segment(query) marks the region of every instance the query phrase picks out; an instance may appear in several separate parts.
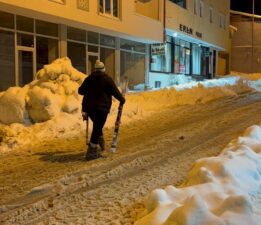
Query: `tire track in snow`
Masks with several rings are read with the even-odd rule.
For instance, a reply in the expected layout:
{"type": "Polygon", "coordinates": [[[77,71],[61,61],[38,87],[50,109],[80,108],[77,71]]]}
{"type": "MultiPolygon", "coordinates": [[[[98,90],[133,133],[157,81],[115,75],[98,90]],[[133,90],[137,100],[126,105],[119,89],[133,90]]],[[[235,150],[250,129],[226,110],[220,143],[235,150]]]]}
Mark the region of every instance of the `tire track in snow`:
{"type": "MultiPolygon", "coordinates": [[[[126,224],[131,223],[135,220],[137,215],[143,208],[143,200],[147,193],[154,188],[163,186],[169,183],[176,184],[180,182],[195,159],[208,155],[217,154],[231,139],[237,133],[243,130],[248,126],[260,121],[261,117],[258,113],[260,111],[259,96],[252,94],[253,95],[242,96],[239,102],[237,98],[228,99],[204,105],[197,105],[193,111],[193,107],[182,107],[183,109],[191,109],[191,113],[195,113],[190,119],[186,117],[188,113],[181,110],[177,117],[180,121],[170,121],[169,117],[161,126],[160,135],[152,140],[143,140],[143,143],[139,144],[138,149],[145,149],[130,153],[131,151],[135,151],[132,147],[121,152],[115,158],[121,159],[118,168],[106,166],[110,171],[112,176],[106,176],[98,182],[92,184],[84,188],[77,189],[69,195],[57,197],[54,201],[53,207],[47,208],[43,216],[48,217],[45,222],[52,223],[56,223],[69,224],[70,220],[75,225],[78,219],[79,224],[109,224],[108,221],[114,224],[126,224]],[[177,139],[180,134],[186,136],[184,141],[177,139]],[[211,111],[218,113],[217,115],[211,115],[207,114],[211,111]],[[113,204],[108,204],[108,199],[113,200],[113,204]],[[258,115],[254,118],[249,119],[250,115],[258,115]],[[201,136],[204,136],[205,142],[202,142],[201,136]],[[118,215],[114,219],[109,216],[118,215]],[[117,196],[113,190],[117,190],[117,196]],[[76,202],[80,206],[75,207],[76,202]],[[78,213],[79,207],[82,213],[78,213]],[[184,112],[185,116],[180,116],[184,112]],[[205,112],[201,110],[205,108],[205,112]]],[[[44,210],[32,213],[28,208],[29,216],[26,211],[17,213],[11,213],[8,217],[12,216],[16,224],[34,224],[38,221],[43,220],[39,216],[44,210]]],[[[104,173],[104,168],[99,172],[104,173]]],[[[100,170],[98,166],[93,168],[100,170]]],[[[35,210],[37,207],[31,207],[35,210]]],[[[135,142],[135,138],[131,141],[135,142]]],[[[157,131],[152,131],[150,134],[157,131]]]]}

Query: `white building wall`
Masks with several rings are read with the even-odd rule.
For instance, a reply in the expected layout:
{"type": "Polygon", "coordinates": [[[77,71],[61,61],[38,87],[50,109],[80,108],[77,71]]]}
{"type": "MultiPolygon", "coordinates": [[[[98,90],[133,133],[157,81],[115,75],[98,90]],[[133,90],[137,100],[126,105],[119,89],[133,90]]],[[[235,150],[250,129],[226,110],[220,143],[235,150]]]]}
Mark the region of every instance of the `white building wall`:
{"type": "Polygon", "coordinates": [[[196,15],[194,12],[194,0],[187,0],[187,5],[186,9],[183,8],[167,0],[166,3],[166,28],[174,32],[179,32],[188,38],[192,38],[199,43],[202,41],[204,44],[208,44],[218,48],[221,50],[229,50],[229,30],[230,0],[206,0],[202,1],[203,3],[203,15],[204,16],[200,17],[199,12],[199,4],[200,0],[197,0],[198,4],[198,12],[196,15]],[[181,31],[180,28],[180,24],[181,24],[193,29],[193,34],[191,35],[181,31]],[[225,29],[220,27],[220,16],[224,16],[225,29]],[[210,8],[213,8],[213,23],[210,22],[210,8]],[[202,38],[199,38],[195,33],[196,31],[202,34],[202,38]]]}
{"type": "MultiPolygon", "coordinates": [[[[8,12],[18,14],[25,16],[44,20],[56,23],[66,24],[67,25],[82,29],[90,30],[116,36],[125,37],[129,39],[133,38],[134,40],[146,42],[161,42],[163,39],[162,31],[163,27],[162,23],[162,19],[158,20],[136,13],[135,1],[131,0],[124,0],[120,1],[120,18],[114,18],[99,14],[98,9],[98,1],[89,0],[89,10],[87,11],[78,8],[77,4],[78,0],[69,0],[65,1],[65,4],[59,4],[53,1],[47,0],[0,0],[0,10],[8,12]]],[[[159,18],[162,18],[162,14],[161,0],[159,0],[160,4],[159,11],[159,18]]]]}

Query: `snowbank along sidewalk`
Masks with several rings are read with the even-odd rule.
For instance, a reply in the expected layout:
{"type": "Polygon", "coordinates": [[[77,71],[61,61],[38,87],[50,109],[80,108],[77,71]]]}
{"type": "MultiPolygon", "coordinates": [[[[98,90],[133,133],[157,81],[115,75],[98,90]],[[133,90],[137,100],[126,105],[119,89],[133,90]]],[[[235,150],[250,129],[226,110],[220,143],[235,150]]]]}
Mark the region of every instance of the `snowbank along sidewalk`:
{"type": "MultiPolygon", "coordinates": [[[[43,140],[51,140],[55,138],[73,137],[84,131],[85,127],[81,117],[81,103],[82,97],[78,95],[78,87],[82,83],[86,76],[73,68],[69,58],[56,59],[53,63],[43,67],[35,76],[35,80],[23,87],[11,87],[6,91],[0,93],[0,154],[15,149],[20,149],[28,144],[32,145],[36,145],[43,140]]],[[[127,123],[131,121],[143,118],[168,107],[189,104],[205,103],[212,100],[227,96],[233,96],[243,92],[251,91],[259,87],[257,80],[261,75],[254,75],[255,83],[250,76],[244,77],[236,75],[223,78],[198,82],[192,82],[188,84],[177,85],[164,89],[145,92],[131,93],[126,96],[127,101],[124,108],[122,122],[127,123]]],[[[105,126],[109,127],[113,126],[117,112],[117,101],[113,101],[113,105],[105,126]]]]}
{"type": "Polygon", "coordinates": [[[135,225],[168,225],[172,224],[193,225],[227,225],[231,224],[244,225],[256,225],[260,224],[261,218],[261,159],[261,126],[254,125],[246,130],[243,136],[231,142],[223,151],[219,156],[201,159],[196,162],[189,172],[186,182],[179,188],[170,185],[163,189],[156,189],[150,195],[147,201],[147,215],[135,223],[135,225]]]}

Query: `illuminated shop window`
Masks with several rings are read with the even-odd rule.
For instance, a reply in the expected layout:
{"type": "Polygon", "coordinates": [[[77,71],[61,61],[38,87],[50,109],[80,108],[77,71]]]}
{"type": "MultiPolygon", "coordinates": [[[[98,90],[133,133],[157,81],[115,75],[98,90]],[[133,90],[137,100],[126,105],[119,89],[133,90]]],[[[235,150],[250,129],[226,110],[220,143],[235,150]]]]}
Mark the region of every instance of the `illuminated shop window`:
{"type": "Polygon", "coordinates": [[[160,72],[171,72],[171,43],[166,42],[168,43],[164,44],[155,44],[151,45],[151,71],[160,72]]]}
{"type": "Polygon", "coordinates": [[[109,16],[118,18],[119,16],[119,0],[99,0],[99,12],[102,14],[107,15],[109,16]]]}
{"type": "Polygon", "coordinates": [[[175,40],[174,59],[174,72],[178,74],[190,74],[191,72],[191,45],[190,43],[180,39],[176,38],[175,40]]]}

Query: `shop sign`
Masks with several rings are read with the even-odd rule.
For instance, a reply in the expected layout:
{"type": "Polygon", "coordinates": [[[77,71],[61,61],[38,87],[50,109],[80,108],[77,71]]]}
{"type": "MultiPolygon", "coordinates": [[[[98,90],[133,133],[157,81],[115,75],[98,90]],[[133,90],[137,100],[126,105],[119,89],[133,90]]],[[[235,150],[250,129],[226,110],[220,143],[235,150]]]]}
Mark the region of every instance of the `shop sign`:
{"type": "Polygon", "coordinates": [[[165,55],[165,45],[162,43],[158,44],[155,44],[151,45],[151,53],[154,55],[165,55]]]}
{"type": "MultiPolygon", "coordinates": [[[[184,32],[190,35],[193,35],[193,29],[185,25],[181,24],[179,26],[180,31],[184,32]]],[[[195,34],[198,38],[202,38],[202,36],[203,36],[201,32],[196,31],[195,34]]]]}
{"type": "Polygon", "coordinates": [[[191,35],[193,35],[193,29],[186,26],[182,24],[181,23],[179,27],[180,31],[181,31],[191,35]]]}

